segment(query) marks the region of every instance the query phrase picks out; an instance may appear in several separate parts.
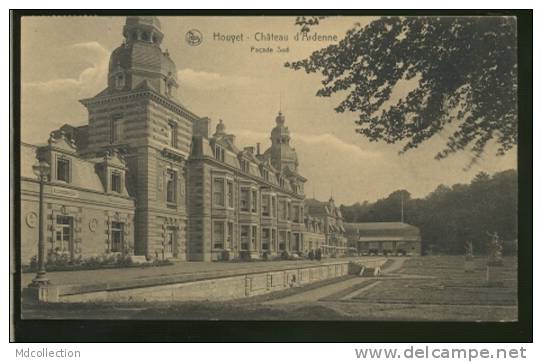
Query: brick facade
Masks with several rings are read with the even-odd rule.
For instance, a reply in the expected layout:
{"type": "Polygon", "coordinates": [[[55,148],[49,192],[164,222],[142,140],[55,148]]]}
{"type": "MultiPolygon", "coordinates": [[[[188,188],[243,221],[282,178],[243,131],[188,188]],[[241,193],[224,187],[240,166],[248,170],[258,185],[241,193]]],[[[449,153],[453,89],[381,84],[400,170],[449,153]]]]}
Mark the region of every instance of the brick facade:
{"type": "Polygon", "coordinates": [[[215,134],[209,135],[210,120],[196,115],[181,105],[177,97],[176,68],[168,53],[161,50],[160,44],[163,37],[158,19],[154,17],[128,17],[123,32],[125,40],[111,55],[107,88],[92,98],[80,100],[88,111],[88,125],[77,127],[66,125],[52,133],[48,146],[38,147],[26,145],[22,190],[22,218],[30,218],[27,227],[22,226],[23,263],[34,254],[37,232],[32,214],[37,208],[37,182],[31,171],[32,164],[42,158],[51,164],[52,177],[45,189],[51,238],[65,238],[70,244],[69,252],[84,256],[118,252],[118,230],[121,226],[123,248],[148,258],[207,261],[235,258],[259,258],[292,252],[302,253],[331,245],[341,232],[339,217],[316,214],[310,219],[305,209],[304,196],[305,178],[298,173],[297,151],[290,145],[290,135],[284,115],[280,112],[270,133],[272,146],[261,154],[259,146],[240,149],[235,145],[235,135],[227,134],[224,122],[217,123],[215,134]],[[68,181],[57,180],[58,156],[70,159],[68,181]],[[63,227],[68,234],[52,234],[63,227]]]}

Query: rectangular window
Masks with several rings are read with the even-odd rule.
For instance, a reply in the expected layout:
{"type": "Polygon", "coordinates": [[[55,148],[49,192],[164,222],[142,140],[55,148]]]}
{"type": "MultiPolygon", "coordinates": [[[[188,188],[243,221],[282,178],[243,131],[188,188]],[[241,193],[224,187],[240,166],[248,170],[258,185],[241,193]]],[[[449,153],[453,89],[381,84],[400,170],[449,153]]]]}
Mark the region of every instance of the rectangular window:
{"type": "Polygon", "coordinates": [[[124,224],[119,222],[112,222],[111,225],[111,246],[110,251],[113,252],[118,252],[122,251],[122,248],[124,240],[124,224]]]}
{"type": "Polygon", "coordinates": [[[70,162],[68,159],[60,158],[57,161],[57,180],[62,181],[69,183],[70,181],[70,162]]]}
{"type": "Polygon", "coordinates": [[[177,142],[178,134],[177,125],[175,122],[171,121],[170,123],[169,121],[169,145],[174,148],[177,148],[177,142]]]}
{"type": "Polygon", "coordinates": [[[272,250],[276,250],[276,229],[272,229],[271,232],[271,246],[272,250]]]}
{"type": "Polygon", "coordinates": [[[233,181],[229,180],[227,182],[227,192],[228,206],[229,208],[233,208],[234,206],[234,194],[233,181]]]}
{"type": "Polygon", "coordinates": [[[176,191],[177,185],[177,172],[173,170],[169,169],[166,172],[166,199],[168,203],[170,203],[175,204],[177,200],[176,201],[177,189],[176,191]]]}
{"type": "Polygon", "coordinates": [[[270,215],[270,195],[264,194],[262,196],[262,216],[266,216],[269,217],[270,215]]]}
{"type": "Polygon", "coordinates": [[[256,190],[252,190],[251,205],[252,205],[251,208],[252,213],[257,213],[257,202],[258,194],[256,190]]]}
{"type": "Polygon", "coordinates": [[[249,246],[250,228],[248,225],[241,225],[241,250],[248,250],[249,246]]]}
{"type": "Polygon", "coordinates": [[[241,211],[248,212],[249,210],[249,203],[250,193],[250,189],[246,188],[241,188],[240,199],[240,209],[241,211]]]}
{"type": "Polygon", "coordinates": [[[279,250],[282,251],[286,250],[286,241],[287,235],[286,231],[279,231],[279,250]]]}
{"type": "Polygon", "coordinates": [[[228,222],[227,235],[226,243],[225,248],[229,249],[232,248],[233,242],[233,222],[228,222]]]}
{"type": "Polygon", "coordinates": [[[286,218],[284,219],[289,220],[291,220],[291,209],[290,211],[291,206],[290,202],[287,202],[286,207],[286,218]]]}
{"type": "Polygon", "coordinates": [[[277,214],[276,213],[276,198],[277,197],[273,196],[271,198],[271,214],[273,218],[275,218],[277,214]]]}
{"type": "Polygon", "coordinates": [[[224,235],[225,237],[224,228],[224,222],[222,221],[215,221],[213,225],[213,248],[218,249],[223,249],[224,247],[224,235]]]}
{"type": "Polygon", "coordinates": [[[55,242],[54,247],[55,251],[65,252],[69,251],[71,244],[72,237],[73,233],[73,217],[60,215],[57,215],[56,219],[55,232],[55,242]]]}
{"type": "Polygon", "coordinates": [[[269,250],[270,246],[270,229],[268,228],[262,228],[262,236],[261,234],[262,242],[262,250],[269,250]]]}
{"type": "Polygon", "coordinates": [[[288,220],[288,213],[287,202],[284,200],[279,200],[279,218],[282,220],[288,220]]]}
{"type": "Polygon", "coordinates": [[[292,208],[293,214],[293,221],[296,223],[300,223],[300,207],[296,205],[295,204],[292,208]]]}
{"type": "Polygon", "coordinates": [[[121,134],[121,129],[122,121],[121,116],[117,116],[119,115],[113,117],[110,121],[110,143],[112,144],[118,142],[120,138],[121,134]]]}
{"type": "Polygon", "coordinates": [[[220,161],[223,162],[224,162],[224,150],[221,146],[217,145],[215,145],[215,158],[220,161]]]}
{"type": "Polygon", "coordinates": [[[257,226],[252,226],[251,241],[251,248],[252,250],[256,250],[257,249],[256,244],[257,246],[257,226]]]}
{"type": "Polygon", "coordinates": [[[225,188],[224,179],[222,178],[215,178],[214,180],[213,189],[213,193],[214,205],[217,206],[223,207],[225,206],[224,193],[224,186],[225,188]]]}
{"type": "Polygon", "coordinates": [[[294,250],[299,251],[301,250],[300,234],[298,233],[294,233],[294,250]]]}
{"type": "Polygon", "coordinates": [[[291,232],[289,232],[287,234],[286,243],[286,247],[289,251],[291,247],[291,232]]]}
{"type": "Polygon", "coordinates": [[[111,175],[111,190],[114,192],[121,193],[122,190],[121,185],[121,174],[117,172],[113,172],[111,175]]]}

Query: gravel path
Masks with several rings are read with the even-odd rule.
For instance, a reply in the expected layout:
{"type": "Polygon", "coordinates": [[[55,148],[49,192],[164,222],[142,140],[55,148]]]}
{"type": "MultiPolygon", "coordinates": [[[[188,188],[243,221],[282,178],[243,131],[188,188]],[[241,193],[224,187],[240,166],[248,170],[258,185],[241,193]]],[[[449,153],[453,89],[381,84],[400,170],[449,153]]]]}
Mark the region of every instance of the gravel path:
{"type": "MultiPolygon", "coordinates": [[[[363,280],[367,280],[369,278],[353,278],[307,291],[298,293],[290,296],[269,301],[263,304],[271,305],[306,302],[315,302],[321,299],[340,292],[349,288],[353,287],[357,284],[361,284],[363,280]]],[[[407,258],[392,258],[393,263],[388,265],[381,270],[383,274],[393,273],[401,269],[406,259],[407,258]]],[[[368,285],[366,285],[347,295],[357,295],[361,293],[365,290],[371,288],[379,283],[375,277],[375,283],[368,285]]]]}
{"type": "Polygon", "coordinates": [[[353,278],[347,280],[335,283],[328,285],[315,289],[310,290],[305,292],[301,292],[287,297],[273,300],[263,303],[265,305],[287,304],[290,303],[311,302],[315,302],[323,298],[339,292],[362,282],[364,278],[353,278]]]}

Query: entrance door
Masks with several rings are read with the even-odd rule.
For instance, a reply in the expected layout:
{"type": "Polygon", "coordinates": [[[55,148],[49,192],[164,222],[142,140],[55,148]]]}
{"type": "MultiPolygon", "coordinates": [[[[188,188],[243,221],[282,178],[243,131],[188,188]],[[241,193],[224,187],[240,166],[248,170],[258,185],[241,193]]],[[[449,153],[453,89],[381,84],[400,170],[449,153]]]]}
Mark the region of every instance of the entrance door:
{"type": "Polygon", "coordinates": [[[71,261],[74,257],[73,232],[73,217],[61,215],[57,215],[56,219],[55,232],[55,240],[54,251],[61,254],[65,253],[69,253],[71,261]]]}
{"type": "Polygon", "coordinates": [[[175,248],[176,243],[177,239],[177,231],[175,227],[168,227],[166,231],[165,250],[166,254],[176,257],[175,248]]]}

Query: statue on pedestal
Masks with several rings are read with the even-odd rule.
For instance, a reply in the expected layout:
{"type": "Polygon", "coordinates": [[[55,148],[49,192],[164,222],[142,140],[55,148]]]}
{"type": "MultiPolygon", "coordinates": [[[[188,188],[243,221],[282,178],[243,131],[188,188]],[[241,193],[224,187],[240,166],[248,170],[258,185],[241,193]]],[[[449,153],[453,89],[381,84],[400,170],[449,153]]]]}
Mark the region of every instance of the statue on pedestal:
{"type": "Polygon", "coordinates": [[[465,244],[465,272],[470,272],[474,270],[474,262],[473,245],[471,241],[467,241],[465,244]]]}
{"type": "Polygon", "coordinates": [[[497,232],[491,233],[487,233],[491,238],[489,243],[488,266],[503,266],[503,259],[502,254],[503,244],[497,232]]]}
{"type": "Polygon", "coordinates": [[[474,258],[473,249],[473,245],[471,241],[467,241],[465,244],[465,260],[468,261],[472,261],[474,258]]]}

